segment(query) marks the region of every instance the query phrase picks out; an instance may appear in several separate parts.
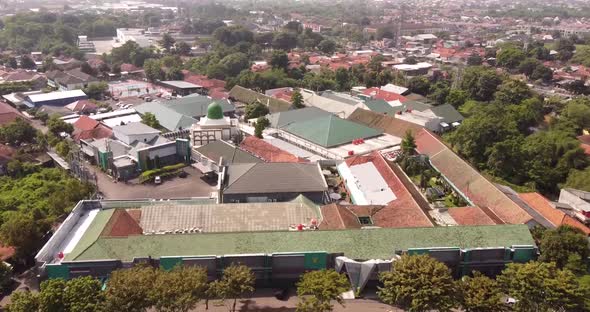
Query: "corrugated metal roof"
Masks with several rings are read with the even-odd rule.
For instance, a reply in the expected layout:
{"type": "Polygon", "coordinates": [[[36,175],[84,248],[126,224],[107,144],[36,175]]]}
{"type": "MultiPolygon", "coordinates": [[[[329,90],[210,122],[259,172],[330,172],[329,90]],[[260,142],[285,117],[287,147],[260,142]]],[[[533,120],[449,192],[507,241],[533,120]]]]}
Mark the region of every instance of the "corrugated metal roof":
{"type": "Polygon", "coordinates": [[[54,100],[71,98],[78,97],[83,97],[87,95],[81,90],[71,90],[69,91],[59,91],[46,93],[29,95],[28,97],[30,101],[35,103],[38,102],[42,102],[54,100]]]}
{"type": "Polygon", "coordinates": [[[170,81],[161,81],[162,84],[173,87],[177,88],[184,89],[201,88],[201,86],[188,82],[180,80],[174,80],[170,81]]]}
{"type": "Polygon", "coordinates": [[[374,129],[358,123],[339,118],[333,115],[317,118],[306,121],[289,124],[284,130],[299,137],[324,147],[331,147],[349,143],[356,139],[362,138],[364,139],[374,137],[382,134],[382,131],[374,129]]]}
{"type": "Polygon", "coordinates": [[[296,163],[258,163],[256,164],[237,164],[228,166],[227,174],[228,178],[223,193],[228,194],[269,193],[319,192],[327,190],[327,186],[318,164],[296,163]]]}
{"type": "Polygon", "coordinates": [[[123,134],[127,135],[148,134],[158,133],[162,132],[158,130],[144,124],[140,122],[133,122],[125,125],[122,125],[113,127],[113,131],[122,133],[123,134]]]}
{"type": "Polygon", "coordinates": [[[195,123],[198,121],[188,116],[183,115],[162,104],[158,102],[148,102],[141,105],[135,107],[136,110],[142,114],[149,112],[154,114],[160,125],[169,130],[174,131],[180,129],[188,129],[195,123]]]}
{"type": "Polygon", "coordinates": [[[217,102],[221,107],[224,113],[230,113],[235,111],[235,107],[227,100],[223,100],[217,101],[211,98],[206,96],[199,95],[197,96],[193,96],[185,97],[164,102],[162,104],[180,114],[187,116],[198,118],[202,117],[207,115],[207,111],[208,107],[211,103],[217,102]]]}
{"type": "Polygon", "coordinates": [[[297,109],[281,112],[271,114],[268,118],[272,127],[279,128],[283,127],[295,122],[307,121],[308,120],[320,117],[332,115],[331,113],[325,111],[315,107],[304,107],[306,108],[297,109]]]}
{"type": "Polygon", "coordinates": [[[197,152],[218,163],[220,157],[223,157],[224,161],[224,164],[250,163],[254,163],[263,162],[262,160],[240,149],[236,146],[230,144],[220,140],[221,141],[215,141],[199,147],[195,148],[197,152]]]}

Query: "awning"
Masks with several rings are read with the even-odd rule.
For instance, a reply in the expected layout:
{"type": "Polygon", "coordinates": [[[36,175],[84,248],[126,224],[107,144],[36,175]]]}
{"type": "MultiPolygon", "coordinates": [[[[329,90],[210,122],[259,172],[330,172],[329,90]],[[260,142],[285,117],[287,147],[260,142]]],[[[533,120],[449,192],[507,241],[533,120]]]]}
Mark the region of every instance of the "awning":
{"type": "Polygon", "coordinates": [[[199,170],[203,174],[211,173],[215,171],[210,168],[210,167],[202,165],[201,163],[197,162],[195,162],[192,166],[199,170]]]}

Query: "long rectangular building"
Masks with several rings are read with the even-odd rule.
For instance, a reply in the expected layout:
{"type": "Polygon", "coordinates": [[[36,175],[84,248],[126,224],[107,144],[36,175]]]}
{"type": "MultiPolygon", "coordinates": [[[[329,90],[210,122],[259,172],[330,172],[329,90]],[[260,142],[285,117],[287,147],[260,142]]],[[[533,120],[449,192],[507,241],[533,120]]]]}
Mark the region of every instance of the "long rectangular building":
{"type": "Polygon", "coordinates": [[[536,257],[536,246],[526,225],[500,225],[471,227],[381,228],[346,230],[316,230],[322,216],[316,206],[304,197],[288,203],[233,204],[212,213],[213,199],[201,199],[156,201],[81,201],[37,255],[36,260],[41,273],[51,278],[70,278],[81,276],[107,277],[113,270],[130,267],[142,262],[168,269],[180,264],[205,266],[211,279],[217,278],[225,266],[237,262],[251,266],[260,281],[270,284],[281,281],[293,281],[309,269],[335,268],[337,257],[343,256],[357,260],[380,259],[390,261],[402,253],[428,253],[447,264],[458,277],[475,269],[494,275],[503,269],[506,263],[527,261],[536,257]],[[169,207],[170,215],[164,217],[165,207],[169,207]],[[175,214],[178,209],[183,215],[175,214]],[[230,210],[236,213],[225,213],[230,210]]]}

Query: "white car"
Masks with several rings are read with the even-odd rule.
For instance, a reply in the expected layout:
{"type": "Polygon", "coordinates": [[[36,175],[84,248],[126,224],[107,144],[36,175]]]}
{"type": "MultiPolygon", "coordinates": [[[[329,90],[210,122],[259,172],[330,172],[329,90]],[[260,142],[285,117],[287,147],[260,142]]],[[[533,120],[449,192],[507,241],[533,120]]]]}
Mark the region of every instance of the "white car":
{"type": "Polygon", "coordinates": [[[161,184],[162,182],[162,181],[160,176],[156,176],[154,179],[154,183],[157,184],[161,184]]]}

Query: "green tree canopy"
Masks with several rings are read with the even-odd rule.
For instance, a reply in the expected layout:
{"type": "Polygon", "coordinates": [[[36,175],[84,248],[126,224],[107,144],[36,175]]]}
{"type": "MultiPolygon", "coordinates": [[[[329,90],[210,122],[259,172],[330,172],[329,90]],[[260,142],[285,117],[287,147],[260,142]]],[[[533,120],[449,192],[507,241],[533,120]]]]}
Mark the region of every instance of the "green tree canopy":
{"type": "Polygon", "coordinates": [[[393,263],[392,271],[383,273],[379,276],[380,282],[384,285],[378,289],[377,293],[379,297],[384,303],[412,311],[426,311],[430,310],[449,311],[457,305],[456,291],[456,287],[448,267],[444,264],[427,255],[421,255],[413,256],[403,255],[401,259],[393,263]]]}
{"type": "Polygon", "coordinates": [[[297,89],[295,89],[292,94],[291,99],[291,100],[293,107],[298,108],[303,108],[305,107],[304,103],[303,98],[300,91],[297,89]]]}
{"type": "Polygon", "coordinates": [[[224,269],[222,279],[214,281],[211,288],[215,290],[217,296],[224,300],[231,299],[233,302],[230,312],[236,312],[237,299],[244,295],[245,293],[254,292],[254,287],[255,277],[250,268],[244,265],[232,264],[224,269]]]}
{"type": "Polygon", "coordinates": [[[112,272],[107,283],[107,287],[105,292],[106,302],[105,306],[107,311],[134,312],[144,312],[154,304],[152,296],[150,294],[154,286],[154,282],[156,278],[156,271],[152,267],[142,266],[135,266],[134,268],[119,270],[112,272]]]}
{"type": "Polygon", "coordinates": [[[72,134],[73,130],[73,126],[72,125],[67,123],[61,119],[58,115],[53,115],[48,119],[47,126],[50,132],[57,136],[58,136],[62,133],[72,134]]]}
{"type": "Polygon", "coordinates": [[[331,269],[329,270],[318,270],[304,273],[297,285],[297,294],[300,300],[297,306],[297,312],[326,312],[334,310],[331,301],[336,301],[343,305],[342,293],[350,289],[350,285],[346,276],[331,269]]]}
{"type": "Polygon", "coordinates": [[[326,54],[331,55],[336,51],[336,42],[330,39],[325,39],[321,41],[317,47],[319,50],[326,54]]]}
{"type": "Polygon", "coordinates": [[[568,261],[569,256],[573,254],[577,255],[582,259],[586,259],[589,254],[589,247],[586,235],[579,229],[565,225],[563,225],[555,229],[549,229],[544,232],[539,245],[541,252],[541,256],[539,257],[539,261],[548,262],[554,262],[559,269],[564,268],[568,261]]]}
{"type": "Polygon", "coordinates": [[[269,110],[267,106],[262,103],[258,101],[255,102],[247,105],[245,109],[245,119],[251,119],[260,117],[265,116],[269,113],[269,110]]]}
{"type": "Polygon", "coordinates": [[[28,291],[16,291],[11,294],[11,302],[6,308],[6,312],[33,312],[38,311],[39,307],[39,299],[38,295],[28,291]]]}
{"type": "Polygon", "coordinates": [[[510,69],[516,69],[519,65],[526,57],[526,55],[522,49],[515,47],[505,47],[500,50],[497,54],[497,65],[503,67],[510,69]]]}
{"type": "Polygon", "coordinates": [[[485,276],[479,272],[475,271],[473,273],[473,277],[465,277],[459,282],[460,288],[460,306],[467,312],[499,312],[508,311],[508,307],[504,304],[503,299],[504,295],[501,288],[495,280],[485,276]]]}
{"type": "Polygon", "coordinates": [[[85,88],[83,90],[87,95],[90,99],[99,100],[101,100],[106,93],[108,92],[109,88],[107,82],[103,81],[99,82],[95,82],[91,83],[85,88]]]}
{"type": "Polygon", "coordinates": [[[34,142],[38,131],[27,122],[20,118],[17,118],[16,120],[10,123],[0,127],[0,142],[8,144],[15,146],[19,145],[23,143],[30,143],[34,142]]]}
{"type": "Polygon", "coordinates": [[[461,82],[461,89],[468,93],[469,98],[480,101],[491,101],[497,88],[502,82],[502,77],[497,74],[495,70],[479,66],[472,66],[465,69],[461,82]]]}
{"type": "Polygon", "coordinates": [[[410,79],[408,83],[408,88],[411,92],[426,96],[429,92],[430,88],[430,82],[427,77],[422,76],[418,76],[410,79]]]}
{"type": "Polygon", "coordinates": [[[164,79],[165,75],[165,73],[162,69],[162,67],[160,61],[156,59],[147,59],[144,63],[143,68],[146,76],[151,82],[156,81],[164,79]]]}
{"type": "Polygon", "coordinates": [[[203,267],[187,266],[178,266],[171,271],[157,270],[154,282],[153,280],[152,298],[155,307],[157,311],[166,312],[188,312],[195,308],[198,302],[205,297],[205,293],[207,286],[207,272],[203,267]]]}
{"type": "Polygon", "coordinates": [[[587,290],[580,286],[574,274],[567,270],[559,270],[554,263],[545,263],[532,261],[524,264],[516,263],[508,264],[506,269],[497,278],[498,283],[501,285],[507,295],[517,300],[514,307],[516,311],[582,311],[584,306],[584,300],[587,290]]]}
{"type": "Polygon", "coordinates": [[[287,70],[288,69],[289,61],[287,54],[283,51],[279,50],[274,50],[271,56],[271,58],[269,64],[274,68],[285,70],[287,70]]]}
{"type": "Polygon", "coordinates": [[[568,176],[564,186],[567,187],[576,189],[584,191],[590,192],[590,167],[585,168],[587,169],[581,170],[572,170],[568,176]]]}
{"type": "Polygon", "coordinates": [[[148,126],[149,126],[155,129],[161,129],[162,127],[154,114],[149,112],[146,112],[146,113],[142,115],[141,122],[148,126]]]}

